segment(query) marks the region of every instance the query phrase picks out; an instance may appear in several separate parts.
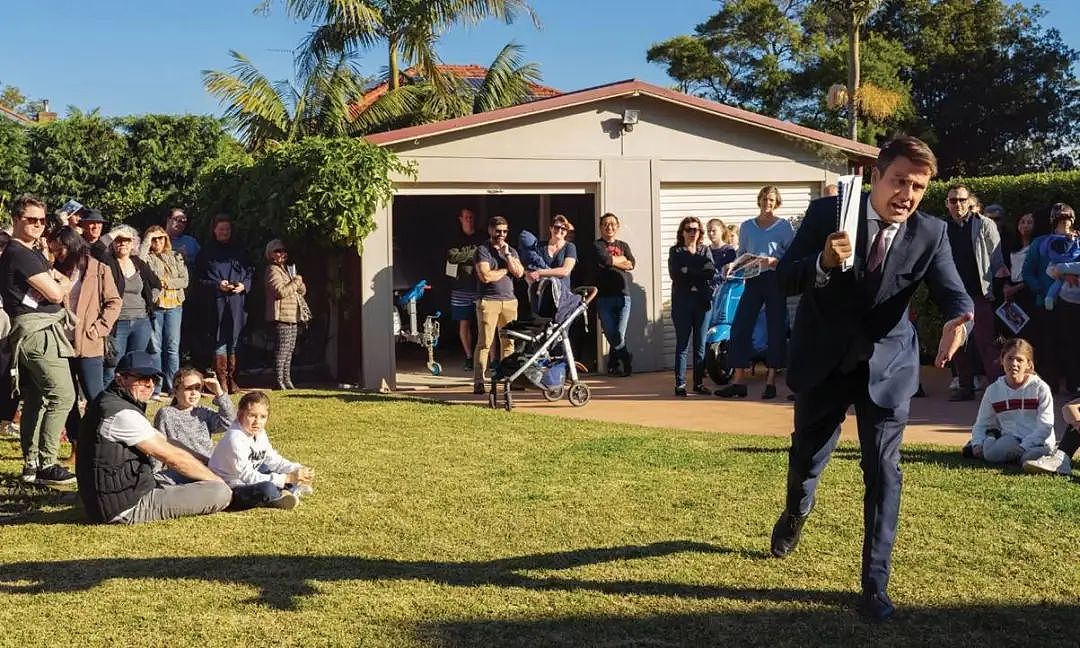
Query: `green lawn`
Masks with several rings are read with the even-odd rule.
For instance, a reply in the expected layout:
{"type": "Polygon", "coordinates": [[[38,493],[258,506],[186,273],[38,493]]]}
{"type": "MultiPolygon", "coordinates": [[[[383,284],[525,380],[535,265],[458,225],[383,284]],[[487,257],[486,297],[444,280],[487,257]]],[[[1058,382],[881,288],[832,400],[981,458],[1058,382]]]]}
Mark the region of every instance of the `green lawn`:
{"type": "Polygon", "coordinates": [[[548,417],[334,392],[298,392],[273,396],[271,435],[281,453],[317,467],[316,493],[294,512],[259,510],[126,528],[82,525],[80,511],[56,497],[31,500],[39,509],[17,514],[27,501],[13,484],[18,468],[18,443],[0,440],[0,470],[5,480],[0,507],[0,646],[74,645],[247,646],[373,645],[400,646],[548,646],[1077,645],[1080,634],[1080,484],[1065,478],[1035,478],[965,464],[951,450],[916,446],[905,451],[905,491],[891,593],[901,612],[884,626],[866,626],[854,612],[860,560],[862,488],[856,447],[842,446],[825,476],[821,496],[798,551],[784,562],[767,557],[768,533],[782,504],[785,440],[584,423],[548,417]]]}

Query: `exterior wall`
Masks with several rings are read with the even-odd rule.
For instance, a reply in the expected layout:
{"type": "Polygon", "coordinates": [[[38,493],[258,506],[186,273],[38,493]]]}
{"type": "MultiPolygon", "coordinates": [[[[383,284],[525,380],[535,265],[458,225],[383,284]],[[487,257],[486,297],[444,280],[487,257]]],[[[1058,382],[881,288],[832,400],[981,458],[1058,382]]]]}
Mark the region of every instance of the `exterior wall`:
{"type": "MultiPolygon", "coordinates": [[[[608,211],[619,215],[622,225],[620,236],[630,244],[638,261],[633,276],[635,285],[628,343],[635,356],[635,367],[644,370],[663,367],[661,284],[669,280],[660,264],[660,186],[671,183],[819,183],[822,187],[847,170],[846,158],[836,150],[649,97],[640,96],[608,100],[429,137],[421,140],[390,145],[401,158],[417,163],[417,178],[394,178],[403,191],[478,193],[512,190],[538,193],[555,192],[557,186],[594,187],[597,194],[597,216],[608,211]],[[621,121],[624,108],[638,109],[640,121],[631,132],[624,132],[621,121]]],[[[364,387],[378,389],[383,380],[394,387],[394,347],[389,324],[392,306],[390,206],[379,213],[379,227],[366,241],[362,264],[363,287],[364,387]]]]}

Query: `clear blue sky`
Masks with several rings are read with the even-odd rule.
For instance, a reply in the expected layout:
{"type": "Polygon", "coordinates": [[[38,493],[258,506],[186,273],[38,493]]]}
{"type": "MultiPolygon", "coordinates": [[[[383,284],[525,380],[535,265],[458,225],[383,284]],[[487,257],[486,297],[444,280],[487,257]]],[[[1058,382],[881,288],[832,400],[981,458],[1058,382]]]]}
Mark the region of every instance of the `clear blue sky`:
{"type": "MultiPolygon", "coordinates": [[[[246,54],[273,80],[292,77],[292,52],[310,26],[288,19],[278,3],[268,17],[253,15],[257,0],[2,0],[0,40],[0,84],[18,85],[30,98],[50,98],[53,109],[62,114],[69,104],[84,109],[98,107],[106,115],[149,113],[219,113],[218,104],[201,89],[200,70],[229,68],[229,48],[246,54]]],[[[491,21],[476,27],[457,29],[443,37],[438,48],[445,63],[488,63],[510,39],[526,46],[525,59],[539,63],[546,84],[566,91],[633,77],[664,85],[671,83],[661,66],[645,62],[645,52],[651,43],[686,32],[717,10],[714,0],[532,0],[544,25],[539,31],[525,20],[510,26],[491,21]]],[[[1075,0],[1047,0],[1040,3],[1049,13],[1044,23],[1060,28],[1069,46],[1080,50],[1080,36],[1074,27],[1080,20],[1080,3],[1075,0]]],[[[373,51],[362,60],[364,73],[376,75],[385,64],[385,53],[373,51]]]]}

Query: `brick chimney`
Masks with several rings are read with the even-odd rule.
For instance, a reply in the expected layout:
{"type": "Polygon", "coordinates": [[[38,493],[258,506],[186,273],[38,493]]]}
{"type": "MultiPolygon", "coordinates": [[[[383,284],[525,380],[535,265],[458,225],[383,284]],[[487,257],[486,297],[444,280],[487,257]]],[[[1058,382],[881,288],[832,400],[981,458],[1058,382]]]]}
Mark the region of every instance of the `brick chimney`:
{"type": "Polygon", "coordinates": [[[40,124],[49,123],[55,121],[58,115],[54,112],[50,112],[49,107],[49,99],[42,99],[43,107],[42,111],[37,113],[35,119],[40,124]]]}

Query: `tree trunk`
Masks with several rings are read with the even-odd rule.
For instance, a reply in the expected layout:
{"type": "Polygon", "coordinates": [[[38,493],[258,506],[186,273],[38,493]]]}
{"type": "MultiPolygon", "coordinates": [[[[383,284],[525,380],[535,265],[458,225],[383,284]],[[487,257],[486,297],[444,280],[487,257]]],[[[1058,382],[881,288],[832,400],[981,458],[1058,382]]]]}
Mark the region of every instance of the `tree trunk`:
{"type": "Polygon", "coordinates": [[[400,82],[398,66],[398,37],[392,36],[388,39],[389,71],[389,90],[396,90],[400,87],[400,82]]]}
{"type": "Polygon", "coordinates": [[[849,139],[858,140],[858,96],[860,81],[860,61],[859,24],[853,15],[849,24],[849,59],[848,92],[849,132],[849,139]]]}

